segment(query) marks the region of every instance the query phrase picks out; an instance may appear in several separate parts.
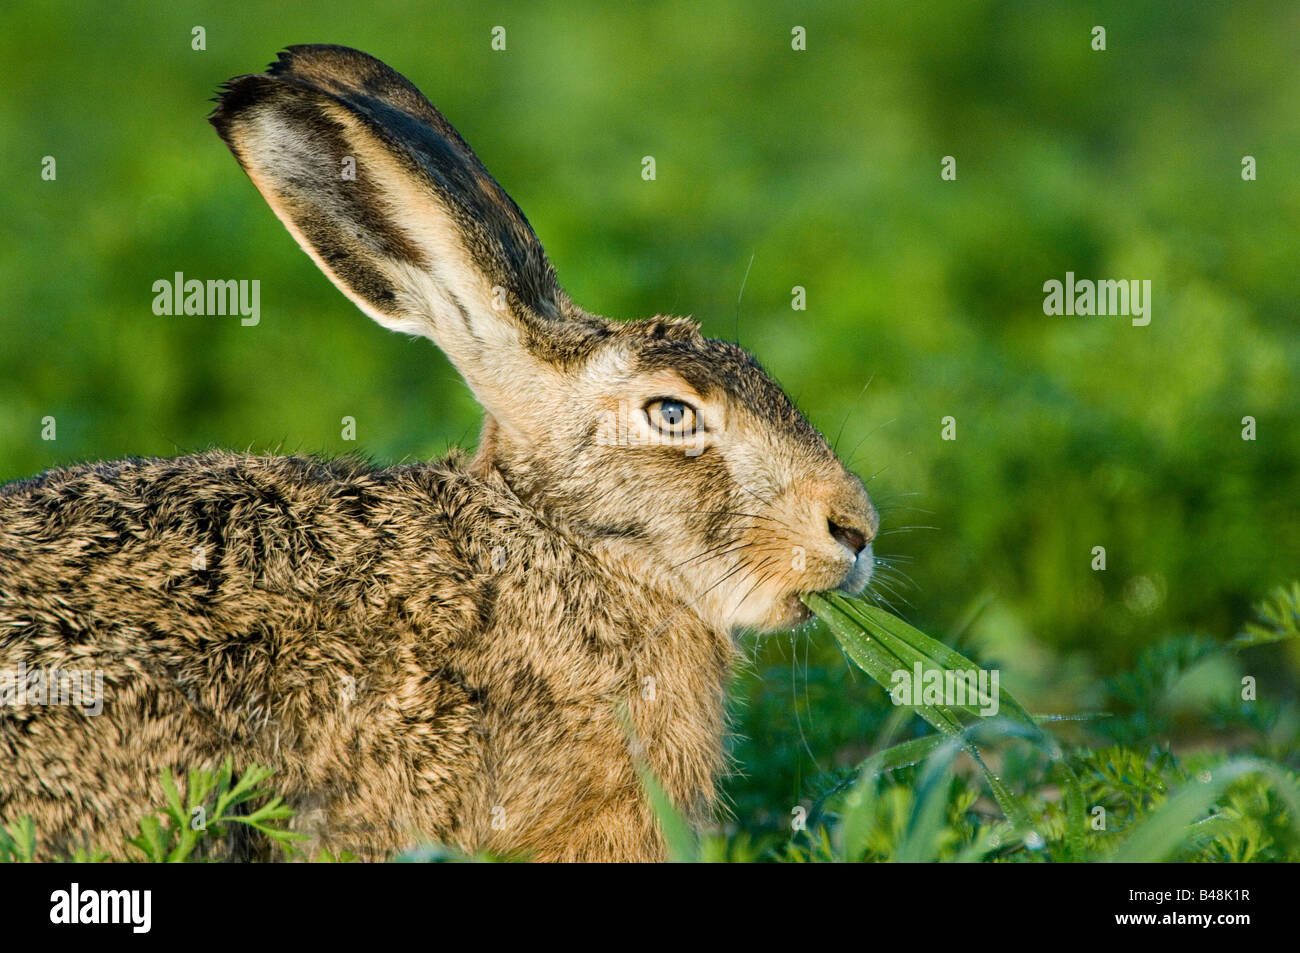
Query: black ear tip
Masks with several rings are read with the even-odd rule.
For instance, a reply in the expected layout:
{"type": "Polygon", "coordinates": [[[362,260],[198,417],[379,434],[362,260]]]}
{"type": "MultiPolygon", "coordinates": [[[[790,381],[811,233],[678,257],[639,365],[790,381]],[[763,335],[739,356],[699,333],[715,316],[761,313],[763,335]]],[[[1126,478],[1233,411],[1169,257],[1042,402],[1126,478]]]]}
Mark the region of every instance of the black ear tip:
{"type": "Polygon", "coordinates": [[[229,130],[236,119],[249,108],[263,99],[272,83],[264,74],[249,74],[243,76],[235,77],[222,84],[213,100],[216,104],[208,119],[226,141],[230,141],[229,130]]]}
{"type": "Polygon", "coordinates": [[[265,69],[265,73],[272,76],[279,75],[291,69],[295,49],[301,49],[301,47],[290,46],[277,52],[276,59],[270,62],[265,69]]]}
{"type": "Polygon", "coordinates": [[[276,76],[291,72],[296,61],[310,55],[311,51],[318,49],[318,45],[308,44],[298,44],[288,46],[277,53],[277,58],[268,65],[266,71],[267,75],[276,76]]]}
{"type": "Polygon", "coordinates": [[[276,60],[268,65],[267,74],[273,76],[287,76],[308,68],[314,64],[351,63],[382,64],[368,54],[350,47],[334,44],[298,44],[289,46],[278,52],[276,60]]]}

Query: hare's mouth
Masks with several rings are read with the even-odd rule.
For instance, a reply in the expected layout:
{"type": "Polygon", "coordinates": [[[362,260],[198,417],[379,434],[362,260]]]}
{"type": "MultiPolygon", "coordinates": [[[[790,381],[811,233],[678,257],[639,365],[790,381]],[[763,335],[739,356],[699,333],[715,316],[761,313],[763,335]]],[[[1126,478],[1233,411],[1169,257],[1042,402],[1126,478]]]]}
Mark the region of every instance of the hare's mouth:
{"type": "MultiPolygon", "coordinates": [[[[832,587],[841,592],[855,596],[861,595],[866,589],[874,573],[875,563],[872,547],[868,544],[858,552],[849,570],[836,585],[829,579],[823,585],[828,589],[832,587]]],[[[779,613],[781,618],[778,628],[793,628],[809,620],[813,614],[803,602],[801,591],[796,590],[783,597],[773,605],[774,614],[779,613]]]]}
{"type": "Polygon", "coordinates": [[[784,601],[785,618],[789,620],[789,627],[795,627],[809,620],[812,616],[812,611],[803,603],[800,592],[793,592],[784,601]]]}

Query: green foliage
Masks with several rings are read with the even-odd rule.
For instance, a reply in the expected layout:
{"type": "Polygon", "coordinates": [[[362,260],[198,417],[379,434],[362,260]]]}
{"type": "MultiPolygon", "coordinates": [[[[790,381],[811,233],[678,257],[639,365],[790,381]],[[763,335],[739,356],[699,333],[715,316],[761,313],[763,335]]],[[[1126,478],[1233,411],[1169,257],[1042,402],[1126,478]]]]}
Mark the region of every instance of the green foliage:
{"type": "MultiPolygon", "coordinates": [[[[293,813],[265,784],[274,772],[265,766],[252,764],[236,780],[233,776],[233,760],[228,757],[217,771],[194,769],[189,772],[183,798],[169,769],[164,768],[160,776],[165,799],[161,809],[143,814],[138,824],[139,833],[124,844],[138,853],[137,859],[154,863],[184,863],[204,860],[214,842],[227,835],[230,824],[241,824],[265,836],[288,856],[299,854],[293,843],[306,838],[284,826],[293,813]]],[[[11,831],[0,825],[0,862],[34,860],[37,834],[31,817],[22,817],[11,831]]],[[[82,847],[67,859],[74,862],[98,862],[109,858],[107,851],[82,847]]],[[[350,860],[324,855],[321,860],[350,860]]]]}
{"type": "Polygon", "coordinates": [[[0,823],[0,862],[33,862],[35,853],[36,835],[32,818],[24,816],[13,825],[13,830],[0,823]]]}
{"type": "MultiPolygon", "coordinates": [[[[1211,816],[1199,822],[1198,826],[1211,836],[1204,841],[1199,835],[1193,850],[1183,852],[1179,858],[1221,862],[1293,862],[1300,858],[1300,837],[1293,822],[1294,799],[1287,798],[1258,778],[1246,778],[1230,786],[1211,816]]],[[[1290,790],[1294,791],[1298,776],[1289,771],[1290,790]]]]}
{"type": "Polygon", "coordinates": [[[1089,813],[1080,848],[1070,844],[1071,825],[1059,800],[1060,787],[1047,773],[1031,780],[1031,786],[1016,796],[1025,811],[1034,817],[1034,831],[1018,837],[1015,827],[981,801],[977,784],[955,771],[948,756],[931,758],[920,770],[910,768],[881,775],[864,775],[815,825],[770,848],[769,859],[789,862],[846,861],[1130,861],[1271,862],[1300,860],[1300,786],[1296,774],[1270,763],[1247,759],[1218,764],[1201,777],[1184,775],[1166,752],[1153,758],[1133,749],[1113,748],[1071,756],[1073,767],[1082,777],[1089,813]],[[1105,808],[1105,827],[1098,827],[1097,807],[1105,808]]]}
{"type": "Polygon", "coordinates": [[[345,850],[336,855],[332,852],[327,850],[321,850],[315,858],[316,862],[325,863],[354,863],[359,862],[359,858],[350,851],[345,850]]]}
{"type": "Polygon", "coordinates": [[[1234,647],[1241,648],[1287,640],[1300,640],[1300,580],[1287,587],[1280,587],[1256,609],[1260,621],[1247,623],[1243,632],[1233,642],[1234,647]]]}
{"type": "MultiPolygon", "coordinates": [[[[957,861],[987,859],[1010,861],[1300,861],[1300,786],[1295,772],[1259,757],[1198,756],[1185,766],[1168,748],[1115,745],[1064,750],[1011,695],[1001,693],[1013,719],[981,725],[970,720],[985,697],[965,706],[914,703],[910,707],[938,732],[878,751],[859,766],[853,785],[837,784],[819,800],[811,826],[772,850],[773,859],[805,861],[957,861]],[[954,769],[959,752],[968,755],[989,785],[999,811],[980,810],[978,789],[954,769]],[[1004,766],[1017,765],[1021,789],[1015,792],[988,768],[981,746],[992,741],[1008,745],[999,753],[1004,766]]],[[[975,663],[883,611],[834,593],[806,597],[849,655],[884,688],[891,688],[891,673],[918,664],[935,671],[976,669],[975,663]]],[[[1206,639],[1173,639],[1142,653],[1133,671],[1111,680],[1111,696],[1134,710],[1124,723],[1130,735],[1155,722],[1149,715],[1189,669],[1217,653],[1277,641],[1263,637],[1219,645],[1206,639]]],[[[1282,590],[1257,610],[1270,635],[1284,633],[1296,604],[1294,589],[1282,590]]],[[[1113,734],[1115,721],[1097,721],[1113,734]]]]}
{"type": "Polygon", "coordinates": [[[161,815],[146,815],[139,823],[140,834],[128,841],[150,862],[185,862],[201,845],[225,836],[229,824],[242,824],[263,834],[287,854],[294,853],[293,842],[306,837],[288,830],[282,825],[293,813],[278,796],[262,785],[273,773],[272,769],[254,763],[232,783],[233,761],[228,756],[217,772],[194,769],[189,772],[186,796],[183,801],[169,769],[164,769],[161,777],[166,799],[161,815]],[[264,800],[263,804],[246,813],[252,802],[264,800]]]}
{"type": "Polygon", "coordinates": [[[1107,826],[1096,833],[1100,851],[1113,850],[1112,840],[1117,840],[1122,832],[1164,800],[1168,792],[1168,779],[1173,776],[1183,779],[1169,751],[1145,751],[1119,746],[1108,746],[1079,754],[1078,767],[1087,803],[1093,808],[1100,807],[1106,812],[1107,826]]]}

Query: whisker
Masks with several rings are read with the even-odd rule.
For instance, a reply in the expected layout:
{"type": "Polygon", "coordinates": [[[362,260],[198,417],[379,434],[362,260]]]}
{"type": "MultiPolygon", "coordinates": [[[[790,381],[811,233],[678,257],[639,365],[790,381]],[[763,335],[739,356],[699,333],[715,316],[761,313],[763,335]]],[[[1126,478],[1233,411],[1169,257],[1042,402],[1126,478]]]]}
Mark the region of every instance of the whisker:
{"type": "Polygon", "coordinates": [[[851,461],[856,456],[857,452],[868,439],[885,427],[897,422],[899,418],[895,417],[880,424],[870,430],[858,443],[848,456],[851,461]]]}
{"type": "Polygon", "coordinates": [[[729,571],[715,582],[709,586],[687,605],[692,607],[719,585],[720,585],[744,567],[744,563],[738,560],[735,566],[729,571]]]}
{"type": "Polygon", "coordinates": [[[888,611],[894,614],[899,614],[899,610],[890,598],[883,594],[878,589],[869,589],[867,595],[871,600],[888,611]]]}
{"type": "MultiPolygon", "coordinates": [[[[791,677],[792,700],[796,723],[801,742],[817,772],[821,773],[823,769],[811,748],[802,724],[802,719],[796,693],[797,689],[796,675],[798,667],[797,645],[792,631],[790,637],[792,652],[791,677]]],[[[807,665],[805,661],[805,687],[807,684],[807,665]]],[[[805,705],[808,700],[805,696],[805,705]]]]}
{"type": "MultiPolygon", "coordinates": [[[[770,506],[772,501],[763,499],[757,493],[747,487],[741,485],[741,489],[748,493],[760,502],[764,506],[770,506]]],[[[774,517],[770,517],[773,521],[778,523],[793,533],[798,534],[799,530],[784,521],[774,517]]]]}
{"type": "MultiPolygon", "coordinates": [[[[762,576],[754,583],[737,604],[736,608],[737,612],[739,609],[758,586],[769,579],[774,574],[769,572],[762,576]]],[[[776,557],[769,557],[766,560],[756,566],[755,570],[769,564],[776,557]]]]}
{"type": "Polygon", "coordinates": [[[873,557],[876,565],[889,566],[897,562],[905,562],[909,563],[915,561],[915,557],[909,554],[891,554],[889,555],[877,555],[873,557]]]}
{"type": "Polygon", "coordinates": [[[860,401],[874,379],[875,374],[874,372],[851,403],[849,408],[845,413],[835,438],[832,442],[832,450],[835,451],[842,436],[844,428],[853,411],[853,405],[860,401]]]}
{"type": "Polygon", "coordinates": [[[900,585],[904,584],[913,589],[919,589],[918,584],[906,573],[896,567],[886,566],[879,568],[878,572],[873,572],[873,579],[878,576],[886,581],[900,585]]]}
{"type": "MultiPolygon", "coordinates": [[[[900,594],[887,583],[881,583],[878,587],[873,579],[872,586],[877,593],[882,591],[887,594],[890,598],[901,602],[909,608],[915,609],[915,606],[905,597],[900,594]]],[[[891,611],[896,611],[891,607],[891,611]]]]}
{"type": "Polygon", "coordinates": [[[732,545],[738,540],[731,539],[685,560],[669,567],[671,569],[676,569],[707,556],[714,558],[744,549],[748,546],[755,545],[752,543],[745,543],[721,553],[716,551],[732,545]],[[714,555],[709,556],[710,552],[714,555]]]}

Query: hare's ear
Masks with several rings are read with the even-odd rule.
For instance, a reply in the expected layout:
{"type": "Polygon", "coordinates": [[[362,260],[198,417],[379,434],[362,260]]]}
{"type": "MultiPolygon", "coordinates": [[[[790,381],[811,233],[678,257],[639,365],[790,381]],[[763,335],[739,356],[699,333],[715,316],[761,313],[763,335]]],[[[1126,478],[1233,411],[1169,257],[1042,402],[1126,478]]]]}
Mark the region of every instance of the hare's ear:
{"type": "Polygon", "coordinates": [[[603,322],[576,309],[559,288],[544,251],[525,217],[444,117],[406,79],[367,54],[337,46],[298,46],[287,49],[265,74],[238,77],[226,85],[210,120],[279,218],[330,279],[365,312],[387,328],[432,337],[458,367],[491,414],[508,419],[508,389],[517,390],[530,365],[539,373],[560,366],[600,333],[603,322]]]}

